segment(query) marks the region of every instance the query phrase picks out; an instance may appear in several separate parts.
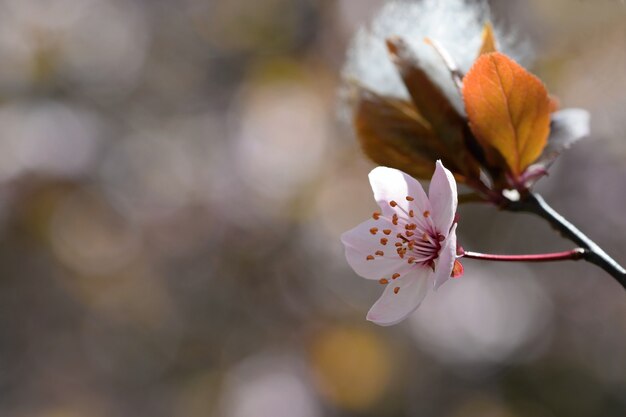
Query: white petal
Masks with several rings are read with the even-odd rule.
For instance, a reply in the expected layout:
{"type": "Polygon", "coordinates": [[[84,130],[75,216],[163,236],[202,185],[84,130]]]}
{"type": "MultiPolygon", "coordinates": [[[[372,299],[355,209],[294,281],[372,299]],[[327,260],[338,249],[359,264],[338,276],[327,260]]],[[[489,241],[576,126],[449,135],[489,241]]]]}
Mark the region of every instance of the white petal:
{"type": "Polygon", "coordinates": [[[429,198],[432,209],[432,217],[435,225],[439,232],[446,236],[453,222],[457,207],[457,189],[456,182],[451,172],[442,165],[441,161],[437,161],[435,170],[429,188],[429,198]]]}
{"type": "Polygon", "coordinates": [[[404,319],[418,308],[428,291],[430,278],[432,271],[427,268],[416,267],[411,269],[407,274],[389,283],[386,287],[382,295],[376,302],[369,311],[366,319],[382,326],[388,326],[396,324],[404,319]],[[393,292],[396,287],[400,288],[397,293],[393,292]]]}
{"type": "Polygon", "coordinates": [[[456,230],[457,224],[454,224],[449,234],[443,243],[436,263],[434,281],[434,289],[436,290],[450,278],[456,258],[456,246],[457,241],[456,236],[456,230]]]}
{"type": "Polygon", "coordinates": [[[406,267],[406,264],[398,255],[392,242],[391,235],[395,236],[395,231],[389,236],[383,235],[382,230],[387,227],[393,230],[391,224],[381,219],[379,220],[370,219],[360,224],[351,230],[346,232],[341,236],[341,240],[345,247],[345,252],[348,263],[357,274],[365,278],[372,279],[390,278],[395,273],[406,267]],[[386,245],[382,245],[379,240],[384,237],[388,237],[390,242],[386,245]],[[370,229],[375,227],[379,229],[375,235],[371,234],[370,229]],[[377,250],[383,250],[384,256],[374,255],[377,250]],[[368,255],[374,256],[374,260],[367,260],[368,255]]]}
{"type": "Polygon", "coordinates": [[[537,162],[545,165],[553,161],[557,156],[574,143],[590,134],[590,115],[586,110],[573,108],[571,109],[563,109],[552,114],[551,121],[551,129],[547,144],[545,148],[537,162]]]}
{"type": "Polygon", "coordinates": [[[401,209],[407,212],[410,210],[410,205],[422,212],[430,209],[430,204],[426,195],[420,183],[415,179],[399,170],[386,167],[377,167],[370,172],[369,177],[370,182],[375,198],[385,215],[400,214],[401,210],[392,208],[389,204],[390,201],[395,201],[401,209]],[[407,196],[413,197],[414,201],[410,202],[406,200],[407,196]]]}

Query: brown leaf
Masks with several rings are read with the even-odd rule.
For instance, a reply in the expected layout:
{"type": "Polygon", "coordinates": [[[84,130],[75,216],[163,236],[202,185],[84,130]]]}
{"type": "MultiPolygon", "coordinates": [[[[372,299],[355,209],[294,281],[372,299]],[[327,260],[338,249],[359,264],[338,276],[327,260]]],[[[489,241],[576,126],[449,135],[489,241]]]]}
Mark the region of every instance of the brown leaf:
{"type": "Polygon", "coordinates": [[[493,29],[493,27],[490,22],[486,22],[483,28],[482,35],[482,43],[479,52],[478,56],[489,53],[497,52],[497,47],[495,35],[493,29]]]}
{"type": "Polygon", "coordinates": [[[418,114],[411,102],[379,95],[368,90],[361,89],[354,115],[354,123],[358,139],[366,155],[378,164],[399,169],[417,178],[428,179],[432,176],[435,166],[435,161],[445,155],[445,149],[439,141],[430,127],[418,114]]]}
{"type": "Polygon", "coordinates": [[[392,59],[400,73],[418,113],[428,121],[434,133],[443,146],[444,151],[443,155],[457,167],[457,172],[469,176],[478,178],[479,172],[478,165],[468,152],[465,138],[467,122],[454,106],[449,98],[421,67],[418,59],[405,42],[400,38],[395,37],[387,40],[387,46],[392,59]]]}

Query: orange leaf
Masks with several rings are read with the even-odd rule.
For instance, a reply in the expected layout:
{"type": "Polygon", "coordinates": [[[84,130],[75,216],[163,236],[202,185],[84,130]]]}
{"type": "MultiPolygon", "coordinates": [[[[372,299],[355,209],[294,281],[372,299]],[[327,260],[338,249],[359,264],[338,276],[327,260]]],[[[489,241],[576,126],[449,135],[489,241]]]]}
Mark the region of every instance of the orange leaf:
{"type": "Polygon", "coordinates": [[[478,56],[493,52],[497,52],[496,40],[492,24],[488,22],[483,26],[482,37],[482,43],[478,56]]]}
{"type": "Polygon", "coordinates": [[[463,96],[471,130],[484,150],[490,163],[502,167],[515,176],[519,176],[526,168],[538,158],[546,144],[550,128],[550,101],[546,88],[540,80],[508,57],[498,52],[481,55],[476,61],[464,79],[463,96]]]}

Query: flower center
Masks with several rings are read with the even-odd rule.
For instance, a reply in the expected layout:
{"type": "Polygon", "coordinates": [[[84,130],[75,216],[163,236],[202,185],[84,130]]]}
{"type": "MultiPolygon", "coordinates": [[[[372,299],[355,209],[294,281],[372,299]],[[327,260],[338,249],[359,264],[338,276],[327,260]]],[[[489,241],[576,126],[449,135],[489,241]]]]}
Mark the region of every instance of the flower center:
{"type": "MultiPolygon", "coordinates": [[[[373,215],[374,219],[390,222],[389,228],[381,228],[384,235],[379,241],[381,246],[385,247],[389,244],[393,244],[400,259],[412,265],[435,268],[434,260],[438,258],[441,247],[441,242],[446,238],[437,231],[430,217],[431,212],[427,210],[417,215],[413,209],[406,210],[392,200],[388,204],[400,212],[400,217],[396,212],[389,218],[376,211],[373,215]]],[[[379,228],[375,227],[369,230],[374,235],[378,234],[379,228]]],[[[378,256],[384,256],[384,249],[374,252],[378,256]]],[[[413,197],[407,196],[407,201],[413,201],[413,197]]],[[[376,259],[371,254],[367,259],[376,259]]]]}
{"type": "Polygon", "coordinates": [[[403,234],[402,232],[396,234],[397,241],[394,243],[397,252],[401,259],[405,259],[408,264],[414,264],[422,266],[428,266],[434,270],[434,260],[438,258],[444,236],[432,230],[424,231],[420,234],[413,231],[418,229],[416,223],[409,223],[405,225],[406,230],[403,234]]]}

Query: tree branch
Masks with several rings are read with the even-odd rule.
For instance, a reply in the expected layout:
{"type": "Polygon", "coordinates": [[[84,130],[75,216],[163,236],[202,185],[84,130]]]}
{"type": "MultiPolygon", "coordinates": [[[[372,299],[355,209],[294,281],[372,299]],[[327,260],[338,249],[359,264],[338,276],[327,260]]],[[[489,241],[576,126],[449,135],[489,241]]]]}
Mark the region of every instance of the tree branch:
{"type": "Polygon", "coordinates": [[[613,277],[626,289],[626,270],[593,241],[546,203],[544,199],[538,194],[532,193],[526,198],[519,201],[511,202],[503,208],[511,211],[532,213],[541,217],[550,223],[553,228],[560,232],[562,236],[574,242],[586,251],[581,255],[582,259],[598,266],[608,273],[613,277]]]}

